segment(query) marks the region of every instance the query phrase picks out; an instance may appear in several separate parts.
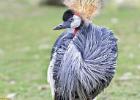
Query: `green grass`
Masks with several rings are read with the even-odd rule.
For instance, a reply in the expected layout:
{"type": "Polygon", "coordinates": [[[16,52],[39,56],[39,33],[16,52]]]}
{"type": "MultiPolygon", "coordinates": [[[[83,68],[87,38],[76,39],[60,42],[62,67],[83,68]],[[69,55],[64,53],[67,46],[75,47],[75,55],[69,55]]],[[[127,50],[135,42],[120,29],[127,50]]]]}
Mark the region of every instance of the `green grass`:
{"type": "MultiPolygon", "coordinates": [[[[1,5],[8,5],[6,1],[2,3],[0,3],[0,97],[12,93],[16,93],[16,100],[51,100],[50,88],[48,87],[44,90],[40,90],[39,87],[47,83],[46,78],[47,67],[49,63],[50,52],[53,44],[57,37],[62,31],[56,31],[58,32],[52,30],[53,27],[61,22],[61,17],[65,9],[66,8],[48,7],[40,7],[28,4],[27,2],[21,2],[17,3],[22,7],[14,4],[14,3],[9,6],[5,7],[1,5]]],[[[139,100],[140,98],[140,38],[140,22],[139,17],[140,13],[140,9],[125,9],[119,10],[112,7],[106,7],[98,17],[94,19],[93,23],[111,28],[115,33],[118,38],[119,50],[119,56],[117,70],[115,78],[111,84],[102,94],[98,96],[98,100],[139,100]],[[127,79],[122,79],[122,77],[125,78],[127,79]]]]}

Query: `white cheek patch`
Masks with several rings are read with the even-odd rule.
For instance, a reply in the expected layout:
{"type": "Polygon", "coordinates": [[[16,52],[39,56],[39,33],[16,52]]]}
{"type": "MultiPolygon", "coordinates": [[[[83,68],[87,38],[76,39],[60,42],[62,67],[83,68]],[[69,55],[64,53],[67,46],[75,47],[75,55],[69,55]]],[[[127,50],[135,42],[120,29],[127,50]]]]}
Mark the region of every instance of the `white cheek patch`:
{"type": "Polygon", "coordinates": [[[81,22],[81,18],[78,16],[74,15],[73,18],[74,20],[71,24],[71,28],[76,28],[80,26],[81,22]]]}

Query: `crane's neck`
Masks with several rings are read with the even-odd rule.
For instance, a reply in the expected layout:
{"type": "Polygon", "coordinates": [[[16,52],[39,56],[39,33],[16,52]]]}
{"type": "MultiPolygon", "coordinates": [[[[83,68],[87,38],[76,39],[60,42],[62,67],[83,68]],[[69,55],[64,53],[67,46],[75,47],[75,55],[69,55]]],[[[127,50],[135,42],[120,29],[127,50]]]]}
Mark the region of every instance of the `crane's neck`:
{"type": "Polygon", "coordinates": [[[68,33],[72,33],[74,37],[75,35],[76,37],[77,32],[78,34],[79,29],[78,28],[72,29],[74,28],[68,28],[67,31],[68,33]]]}

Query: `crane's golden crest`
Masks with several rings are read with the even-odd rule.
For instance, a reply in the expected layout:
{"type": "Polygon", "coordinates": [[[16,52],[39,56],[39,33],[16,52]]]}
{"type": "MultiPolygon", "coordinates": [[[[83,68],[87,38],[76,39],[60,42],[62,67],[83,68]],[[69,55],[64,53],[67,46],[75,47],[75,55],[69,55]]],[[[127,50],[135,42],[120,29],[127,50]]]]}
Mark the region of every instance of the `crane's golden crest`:
{"type": "Polygon", "coordinates": [[[91,20],[91,18],[95,16],[101,7],[101,1],[103,0],[64,0],[64,4],[69,8],[73,10],[77,13],[79,13],[82,18],[86,20],[91,20]]]}

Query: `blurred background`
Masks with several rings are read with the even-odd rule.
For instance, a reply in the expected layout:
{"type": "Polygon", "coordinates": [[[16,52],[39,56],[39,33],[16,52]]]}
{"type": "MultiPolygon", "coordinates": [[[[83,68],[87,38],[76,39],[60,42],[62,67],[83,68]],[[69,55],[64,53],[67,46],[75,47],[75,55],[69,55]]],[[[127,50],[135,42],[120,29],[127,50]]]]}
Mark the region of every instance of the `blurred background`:
{"type": "MultiPolygon", "coordinates": [[[[0,0],[0,97],[6,97],[11,98],[8,100],[52,100],[50,92],[50,88],[46,80],[47,78],[47,70],[49,62],[50,56],[50,52],[53,44],[62,31],[52,31],[53,27],[61,22],[63,13],[66,9],[59,0],[0,0]]],[[[95,24],[108,27],[114,31],[117,38],[118,38],[119,52],[117,71],[116,75],[112,83],[102,94],[98,96],[98,100],[140,100],[140,0],[105,0],[104,8],[101,11],[101,12],[93,21],[95,24]]]]}

